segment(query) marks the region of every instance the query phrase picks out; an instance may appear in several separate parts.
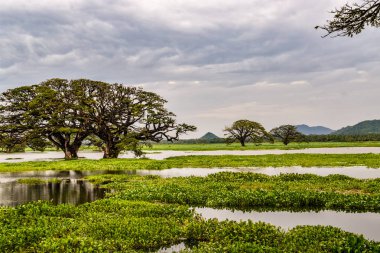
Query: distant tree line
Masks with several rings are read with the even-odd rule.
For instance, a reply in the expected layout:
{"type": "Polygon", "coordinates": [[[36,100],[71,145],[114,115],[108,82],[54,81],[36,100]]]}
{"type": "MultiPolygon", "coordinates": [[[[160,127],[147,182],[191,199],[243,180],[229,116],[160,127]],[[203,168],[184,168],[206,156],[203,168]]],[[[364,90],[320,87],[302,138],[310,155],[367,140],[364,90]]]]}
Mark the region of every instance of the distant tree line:
{"type": "Polygon", "coordinates": [[[227,138],[218,140],[219,142],[223,141],[227,143],[238,142],[243,146],[248,142],[254,143],[257,145],[263,142],[268,142],[279,141],[286,145],[287,145],[291,142],[344,142],[367,141],[380,141],[380,134],[351,135],[336,135],[332,134],[326,135],[304,135],[297,130],[296,126],[290,125],[282,125],[273,129],[268,132],[264,129],[260,123],[248,120],[239,120],[234,122],[231,126],[224,129],[226,137],[227,138]]]}
{"type": "Polygon", "coordinates": [[[305,140],[308,142],[348,142],[373,141],[380,141],[380,134],[376,134],[356,135],[338,135],[331,134],[327,135],[309,135],[305,136],[305,140]]]}
{"type": "Polygon", "coordinates": [[[78,158],[78,151],[83,142],[87,141],[94,142],[104,151],[104,158],[116,158],[122,150],[132,150],[139,154],[143,143],[149,141],[158,142],[165,139],[170,141],[178,140],[180,134],[195,130],[195,127],[187,124],[177,124],[175,120],[175,114],[169,111],[165,107],[166,100],[154,93],[145,91],[140,88],[130,87],[120,84],[113,84],[83,79],[74,80],[58,79],[51,79],[39,84],[15,88],[2,93],[0,97],[0,144],[7,153],[19,146],[27,145],[36,149],[41,149],[49,143],[63,151],[66,159],[73,159],[78,158]]]}
{"type": "MultiPolygon", "coordinates": [[[[357,135],[334,135],[331,134],[327,135],[303,135],[303,137],[296,142],[352,142],[373,141],[380,141],[380,134],[357,135]]],[[[174,141],[174,143],[191,144],[202,144],[221,143],[225,143],[227,142],[226,138],[216,138],[212,139],[185,139],[174,141]]],[[[166,141],[162,141],[162,143],[169,143],[166,141]]],[[[269,139],[265,142],[271,142],[269,139]]],[[[249,140],[248,143],[252,143],[249,140]]],[[[276,141],[281,141],[280,139],[276,141]]],[[[255,143],[258,144],[260,143],[255,143]]]]}

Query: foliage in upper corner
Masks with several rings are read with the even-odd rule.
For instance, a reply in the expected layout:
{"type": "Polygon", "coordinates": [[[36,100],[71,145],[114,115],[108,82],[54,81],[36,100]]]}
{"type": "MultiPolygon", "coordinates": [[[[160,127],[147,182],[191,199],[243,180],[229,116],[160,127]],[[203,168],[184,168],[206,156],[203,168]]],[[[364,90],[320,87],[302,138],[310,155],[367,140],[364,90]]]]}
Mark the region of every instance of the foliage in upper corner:
{"type": "Polygon", "coordinates": [[[380,27],[380,0],[364,0],[360,3],[354,3],[350,4],[348,3],[343,6],[330,12],[335,15],[332,20],[328,20],[326,25],[321,26],[317,26],[314,28],[324,30],[328,33],[322,37],[326,37],[330,35],[334,35],[334,37],[341,36],[345,36],[352,37],[357,34],[361,33],[363,29],[367,26],[380,27]]]}

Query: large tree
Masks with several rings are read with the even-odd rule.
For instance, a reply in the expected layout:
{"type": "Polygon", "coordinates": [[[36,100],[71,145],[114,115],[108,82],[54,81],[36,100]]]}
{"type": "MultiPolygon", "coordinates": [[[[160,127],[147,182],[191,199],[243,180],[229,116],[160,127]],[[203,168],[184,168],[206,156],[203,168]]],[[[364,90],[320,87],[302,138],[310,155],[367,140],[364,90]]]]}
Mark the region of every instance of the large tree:
{"type": "Polygon", "coordinates": [[[319,28],[324,30],[328,33],[322,37],[325,37],[330,35],[337,36],[346,36],[351,37],[361,32],[367,26],[380,27],[380,0],[364,0],[359,3],[347,4],[330,12],[335,15],[332,20],[328,20],[326,25],[320,26],[316,26],[317,30],[319,28]]]}
{"type": "Polygon", "coordinates": [[[65,152],[65,159],[78,158],[78,151],[84,139],[91,134],[90,128],[91,120],[88,116],[87,112],[89,108],[82,103],[82,87],[71,81],[63,79],[51,79],[36,86],[37,96],[31,101],[30,112],[33,112],[35,119],[28,122],[33,122],[33,130],[39,132],[55,145],[65,152]]]}
{"type": "Polygon", "coordinates": [[[177,124],[175,120],[175,114],[169,111],[165,107],[166,101],[158,95],[152,92],[148,92],[136,87],[130,87],[120,84],[110,84],[81,79],[73,81],[83,87],[82,102],[89,108],[88,117],[91,118],[91,132],[102,140],[104,144],[104,158],[116,158],[122,150],[129,149],[138,152],[139,143],[143,141],[151,141],[158,142],[165,139],[169,141],[178,140],[180,134],[195,130],[195,127],[187,124],[177,124]]]}
{"type": "Polygon", "coordinates": [[[280,126],[275,128],[270,131],[270,133],[274,138],[278,139],[284,143],[282,144],[288,145],[290,142],[295,141],[300,141],[304,140],[304,136],[302,133],[298,132],[296,127],[292,125],[282,125],[280,126]]]}
{"type": "Polygon", "coordinates": [[[27,136],[31,135],[35,138],[39,137],[47,139],[63,151],[65,155],[65,159],[73,159],[78,158],[78,151],[83,140],[90,134],[89,129],[89,121],[84,112],[86,108],[81,104],[80,91],[81,87],[76,86],[64,79],[51,79],[38,85],[24,86],[9,90],[3,93],[0,98],[1,104],[1,118],[5,119],[2,123],[1,133],[13,128],[27,136]]]}
{"type": "Polygon", "coordinates": [[[239,120],[234,122],[232,126],[224,128],[227,143],[232,143],[236,141],[240,142],[240,144],[244,147],[246,142],[250,142],[259,143],[267,139],[271,140],[270,136],[265,129],[261,124],[254,121],[246,120],[239,120]]]}
{"type": "Polygon", "coordinates": [[[45,138],[64,151],[66,160],[79,157],[77,153],[84,139],[92,134],[100,138],[104,144],[104,158],[116,158],[122,150],[131,149],[138,153],[140,144],[145,141],[177,140],[180,134],[196,130],[194,126],[176,123],[174,114],[165,108],[166,101],[154,93],[145,91],[139,88],[127,87],[121,84],[111,84],[83,79],[69,81],[64,79],[51,79],[38,85],[26,86],[6,91],[2,94],[0,116],[5,119],[4,129],[12,129],[14,125],[17,130],[27,134],[32,132],[34,136],[45,138]]]}

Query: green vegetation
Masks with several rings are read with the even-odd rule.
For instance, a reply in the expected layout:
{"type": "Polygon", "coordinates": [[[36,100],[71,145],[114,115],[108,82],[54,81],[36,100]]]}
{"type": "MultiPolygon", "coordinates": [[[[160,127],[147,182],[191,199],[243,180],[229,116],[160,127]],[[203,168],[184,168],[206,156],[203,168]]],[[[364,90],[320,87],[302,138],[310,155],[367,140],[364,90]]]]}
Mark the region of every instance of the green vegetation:
{"type": "Polygon", "coordinates": [[[218,222],[214,220],[201,221],[190,223],[186,231],[187,237],[193,242],[199,242],[197,246],[184,252],[194,252],[198,253],[211,252],[221,252],[287,252],[378,252],[380,249],[380,243],[369,242],[363,238],[330,226],[326,227],[320,226],[298,226],[285,233],[277,228],[268,224],[262,223],[243,222],[239,223],[228,221],[218,222]]]}
{"type": "MultiPolygon", "coordinates": [[[[350,135],[342,135],[330,134],[328,135],[309,135],[305,137],[305,141],[309,142],[344,142],[349,143],[353,142],[358,144],[359,146],[363,144],[359,144],[361,142],[379,142],[380,140],[380,134],[350,135]]],[[[350,145],[352,144],[348,144],[346,145],[350,145]]]]}
{"type": "Polygon", "coordinates": [[[191,220],[193,215],[187,206],[169,205],[140,202],[131,202],[114,199],[107,199],[79,206],[63,205],[54,206],[46,202],[36,202],[12,208],[0,208],[0,252],[95,252],[136,251],[145,252],[158,249],[163,246],[177,243],[181,241],[184,235],[183,231],[186,224],[191,220]]]}
{"type": "Polygon", "coordinates": [[[165,107],[166,100],[154,93],[145,91],[140,88],[130,87],[120,84],[112,84],[84,79],[70,80],[54,78],[35,85],[23,86],[5,91],[0,96],[0,147],[5,146],[5,150],[10,152],[15,149],[15,144],[23,144],[24,149],[28,138],[30,147],[39,150],[46,149],[46,140],[63,151],[66,159],[74,159],[78,158],[77,152],[82,144],[90,135],[94,135],[102,141],[104,153],[104,158],[117,158],[121,150],[131,150],[139,152],[141,143],[147,141],[178,140],[180,134],[195,130],[196,127],[186,124],[177,124],[175,120],[175,114],[169,111],[165,107]]]}
{"type": "Polygon", "coordinates": [[[323,177],[308,174],[304,175],[290,174],[284,174],[272,177],[261,174],[251,173],[240,173],[222,172],[204,178],[198,177],[161,178],[157,176],[146,177],[133,175],[107,175],[89,177],[90,181],[112,189],[117,189],[115,197],[127,200],[141,200],[153,202],[222,208],[226,207],[243,210],[248,209],[285,209],[296,210],[323,209],[353,211],[371,211],[380,212],[380,180],[360,180],[338,175],[323,177]]]}
{"type": "MultiPolygon", "coordinates": [[[[194,204],[215,206],[218,202],[225,206],[229,203],[236,207],[242,206],[237,202],[244,200],[243,205],[253,200],[253,197],[245,198],[253,194],[265,206],[270,207],[280,199],[285,198],[287,193],[298,191],[298,195],[294,195],[287,201],[293,205],[302,204],[311,206],[318,203],[311,201],[309,193],[313,191],[342,192],[337,198],[330,199],[330,203],[337,203],[346,196],[346,206],[354,198],[349,197],[359,193],[350,193],[353,189],[364,196],[371,196],[361,200],[360,207],[364,203],[372,203],[369,199],[379,195],[379,180],[357,180],[341,176],[320,177],[309,175],[285,175],[274,177],[243,173],[221,173],[204,178],[184,178],[162,179],[156,176],[140,176],[112,175],[91,177],[92,181],[107,183],[103,186],[117,190],[108,198],[77,206],[63,204],[55,206],[48,202],[35,202],[11,208],[0,208],[0,252],[144,252],[153,251],[183,242],[195,252],[320,252],[379,252],[380,243],[367,240],[360,236],[329,226],[299,226],[286,232],[275,226],[261,222],[255,223],[251,221],[245,222],[206,220],[195,214],[189,206],[194,204]],[[267,191],[267,195],[255,195],[252,190],[258,187],[257,191],[267,191]],[[275,196],[280,190],[286,193],[280,196],[275,196]],[[300,190],[312,187],[304,194],[300,190]],[[172,202],[181,204],[170,204],[161,202],[172,202]],[[141,201],[143,198],[150,202],[141,201]]],[[[379,205],[379,199],[371,204],[379,205]]],[[[324,202],[324,197],[318,199],[324,202]]],[[[189,248],[183,251],[188,252],[189,248]]]]}
{"type": "Polygon", "coordinates": [[[359,135],[376,134],[380,134],[380,120],[369,120],[367,121],[363,121],[353,126],[348,126],[334,132],[333,134],[336,135],[359,135]]]}
{"type": "Polygon", "coordinates": [[[286,154],[282,155],[269,155],[247,156],[224,155],[206,156],[191,156],[173,157],[162,160],[143,159],[126,159],[78,160],[67,161],[63,160],[55,161],[30,162],[10,163],[0,163],[0,172],[34,171],[45,170],[137,170],[141,169],[154,170],[158,170],[174,168],[202,168],[225,167],[282,167],[286,166],[319,167],[366,166],[372,168],[380,168],[380,154],[286,154]]]}
{"type": "MultiPolygon", "coordinates": [[[[205,206],[218,208],[272,210],[320,210],[324,209],[367,212],[380,212],[380,179],[361,180],[339,175],[323,177],[312,175],[285,174],[278,176],[268,176],[260,174],[223,172],[205,177],[161,178],[157,176],[119,175],[102,175],[87,177],[89,181],[111,190],[105,199],[77,206],[64,204],[55,206],[48,202],[36,202],[18,206],[14,208],[0,207],[0,252],[153,252],[163,247],[184,243],[187,247],[183,252],[257,252],[380,252],[380,243],[367,240],[363,237],[329,226],[298,226],[286,232],[278,227],[264,223],[206,220],[194,213],[190,206],[205,206]]],[[[222,167],[291,166],[295,165],[308,166],[338,166],[365,165],[371,167],[380,167],[380,155],[372,154],[341,155],[301,154],[283,155],[241,156],[197,156],[175,157],[160,161],[147,159],[81,160],[45,162],[0,163],[0,171],[51,170],[118,170],[159,169],[189,167],[222,167]]],[[[25,183],[43,183],[39,179],[27,178],[19,181],[25,183]]]]}
{"type": "Polygon", "coordinates": [[[17,182],[23,184],[33,184],[33,185],[37,184],[54,183],[58,183],[62,182],[62,179],[55,178],[49,179],[45,180],[47,179],[33,178],[20,178],[22,179],[18,179],[17,182]]]}

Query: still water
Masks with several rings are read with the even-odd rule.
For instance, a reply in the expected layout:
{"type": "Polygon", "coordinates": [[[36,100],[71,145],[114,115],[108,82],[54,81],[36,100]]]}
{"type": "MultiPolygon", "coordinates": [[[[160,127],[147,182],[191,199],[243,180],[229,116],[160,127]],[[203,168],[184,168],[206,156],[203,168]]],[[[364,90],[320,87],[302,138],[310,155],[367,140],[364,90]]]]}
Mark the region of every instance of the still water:
{"type": "Polygon", "coordinates": [[[42,171],[22,172],[0,173],[0,205],[14,206],[26,202],[38,200],[50,200],[55,204],[64,203],[79,204],[93,201],[100,198],[104,198],[105,190],[95,186],[88,182],[79,180],[87,176],[106,174],[126,174],[149,175],[157,175],[166,178],[175,177],[198,176],[205,176],[220,172],[240,172],[261,173],[269,175],[277,175],[281,173],[309,173],[324,176],[332,174],[341,174],[356,178],[380,178],[380,169],[371,169],[364,167],[323,168],[318,167],[306,168],[296,167],[272,168],[177,168],[162,170],[144,170],[110,171],[106,170],[92,171],[42,171]],[[47,183],[35,185],[21,184],[17,183],[17,180],[23,178],[33,178],[48,179],[55,178],[62,179],[61,183],[47,183]]]}
{"type": "Polygon", "coordinates": [[[94,201],[105,197],[106,191],[85,181],[74,179],[65,179],[58,183],[54,182],[54,183],[51,182],[39,184],[22,184],[15,182],[0,183],[0,205],[7,206],[14,206],[33,201],[41,200],[50,201],[55,204],[67,203],[76,205],[94,201]]]}
{"type": "Polygon", "coordinates": [[[32,201],[43,200],[50,201],[55,204],[67,203],[76,205],[94,201],[105,197],[106,190],[80,179],[89,174],[94,174],[80,171],[36,171],[34,172],[0,173],[0,206],[14,206],[32,201]],[[60,182],[49,182],[38,184],[21,184],[16,181],[22,178],[37,178],[47,180],[53,178],[57,178],[63,180],[60,182]]]}
{"type": "Polygon", "coordinates": [[[283,229],[287,230],[299,225],[317,225],[332,226],[340,228],[346,231],[358,234],[362,234],[365,238],[376,241],[380,241],[380,213],[350,213],[330,211],[308,212],[288,212],[284,211],[272,212],[259,212],[253,211],[249,212],[237,211],[233,211],[225,209],[201,208],[195,208],[196,212],[206,219],[210,219],[215,218],[219,220],[224,220],[243,221],[252,220],[254,223],[259,221],[269,223],[273,225],[282,227],[283,229]]]}

